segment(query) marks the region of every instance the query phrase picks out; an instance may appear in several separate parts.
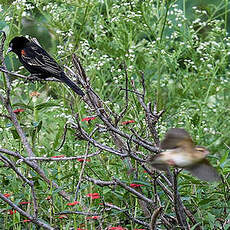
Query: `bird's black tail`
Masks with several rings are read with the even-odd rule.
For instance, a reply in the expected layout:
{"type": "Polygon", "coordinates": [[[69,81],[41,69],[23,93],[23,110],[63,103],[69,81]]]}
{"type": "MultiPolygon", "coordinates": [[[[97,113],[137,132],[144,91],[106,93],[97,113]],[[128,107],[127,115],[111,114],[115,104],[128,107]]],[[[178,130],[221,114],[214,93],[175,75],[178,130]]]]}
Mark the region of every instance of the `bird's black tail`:
{"type": "Polygon", "coordinates": [[[59,79],[70,87],[73,91],[77,93],[78,95],[83,96],[85,95],[83,91],[72,81],[66,76],[64,72],[63,73],[62,71],[61,76],[59,79]]]}

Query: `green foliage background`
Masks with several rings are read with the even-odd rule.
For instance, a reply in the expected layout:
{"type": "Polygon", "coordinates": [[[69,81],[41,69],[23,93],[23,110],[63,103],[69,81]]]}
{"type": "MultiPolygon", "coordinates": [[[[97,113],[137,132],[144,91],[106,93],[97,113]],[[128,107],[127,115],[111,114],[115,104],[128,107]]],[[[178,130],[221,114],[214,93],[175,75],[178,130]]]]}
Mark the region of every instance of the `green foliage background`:
{"type": "MultiPolygon", "coordinates": [[[[125,87],[125,72],[122,65],[126,64],[129,78],[138,86],[140,82],[140,72],[143,72],[147,87],[147,99],[152,102],[157,102],[158,110],[165,109],[165,113],[157,127],[161,137],[169,127],[182,127],[190,132],[197,144],[207,146],[212,154],[208,157],[224,178],[224,183],[214,184],[204,183],[183,172],[180,174],[179,187],[185,206],[192,210],[195,216],[205,229],[221,229],[217,218],[229,219],[229,178],[230,168],[229,151],[230,141],[229,137],[230,117],[230,86],[229,51],[230,46],[229,29],[229,1],[172,1],[168,0],[126,1],[91,1],[61,0],[51,1],[41,0],[21,1],[1,1],[0,29],[7,32],[7,44],[16,35],[29,35],[37,38],[43,47],[45,47],[60,64],[72,66],[71,57],[74,52],[80,57],[94,88],[112,110],[119,113],[125,104],[124,93],[120,89],[125,87]]],[[[73,110],[79,113],[81,118],[93,115],[79,98],[63,85],[55,83],[29,83],[12,77],[12,99],[13,107],[26,109],[18,117],[31,142],[37,156],[50,156],[61,154],[68,156],[83,155],[86,150],[86,143],[76,140],[72,130],[68,131],[65,146],[57,152],[65,123],[73,118],[69,103],[74,99],[73,110]],[[41,95],[37,98],[31,98],[30,93],[37,90],[41,95]]],[[[104,152],[100,157],[91,160],[90,165],[103,180],[111,180],[111,175],[119,177],[128,183],[133,182],[133,178],[127,176],[127,168],[122,161],[104,152]]],[[[44,163],[48,175],[71,193],[74,189],[79,175],[80,165],[72,162],[60,163],[44,163]]],[[[62,220],[52,219],[50,212],[44,207],[48,204],[44,197],[52,194],[55,204],[55,212],[66,209],[65,203],[58,200],[57,192],[50,189],[38,178],[34,178],[37,182],[37,189],[48,192],[40,194],[41,218],[68,229],[68,227],[78,227],[85,222],[84,216],[77,220],[75,216],[71,220],[62,220]]],[[[86,203],[85,193],[98,191],[107,202],[112,202],[119,206],[125,206],[124,197],[129,204],[135,206],[136,214],[142,216],[141,209],[135,204],[135,198],[121,189],[98,188],[94,185],[86,183],[81,188],[81,201],[86,203]]],[[[1,133],[1,147],[23,153],[23,148],[14,128],[8,120],[0,118],[1,133]]],[[[146,128],[145,115],[134,95],[130,100],[129,108],[126,120],[132,119],[137,122],[132,127],[142,136],[150,139],[146,128]]],[[[2,192],[14,192],[14,202],[30,198],[30,194],[18,190],[22,183],[4,168],[0,176],[2,183],[1,188],[2,192]]],[[[104,218],[110,223],[123,225],[129,229],[140,227],[126,222],[123,213],[112,212],[104,218]]],[[[0,213],[0,219],[6,229],[14,228],[20,230],[21,216],[10,217],[0,213]],[[9,218],[13,218],[13,222],[9,223],[9,218]]],[[[9,69],[27,74],[24,69],[19,69],[20,64],[14,55],[7,55],[6,60],[9,69]]],[[[147,185],[143,190],[152,196],[151,184],[146,176],[140,173],[138,180],[147,185]]],[[[100,135],[98,141],[114,146],[106,136],[100,135]]],[[[91,132],[98,120],[82,126],[91,132]]],[[[87,205],[91,211],[98,209],[97,203],[88,203],[87,205]]],[[[1,90],[4,94],[4,77],[2,73],[0,78],[1,90]]],[[[5,204],[0,202],[1,210],[8,209],[5,204]]],[[[94,230],[96,222],[86,224],[94,230]]],[[[0,105],[3,114],[7,111],[0,105]]],[[[28,172],[32,177],[36,177],[32,172],[28,172]]],[[[165,200],[166,209],[169,203],[165,200]]],[[[223,229],[228,229],[228,225],[223,229]]]]}

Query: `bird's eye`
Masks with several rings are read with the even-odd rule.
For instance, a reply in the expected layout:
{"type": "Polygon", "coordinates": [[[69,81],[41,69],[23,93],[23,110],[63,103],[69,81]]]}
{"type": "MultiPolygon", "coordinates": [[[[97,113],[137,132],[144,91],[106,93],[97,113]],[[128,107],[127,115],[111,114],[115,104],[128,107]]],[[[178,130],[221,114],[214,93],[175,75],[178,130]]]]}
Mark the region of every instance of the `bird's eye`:
{"type": "Polygon", "coordinates": [[[203,148],[198,148],[200,147],[196,148],[197,151],[204,152],[206,150],[203,148]]]}
{"type": "Polygon", "coordinates": [[[200,152],[204,152],[204,150],[200,149],[197,150],[200,152]]]}

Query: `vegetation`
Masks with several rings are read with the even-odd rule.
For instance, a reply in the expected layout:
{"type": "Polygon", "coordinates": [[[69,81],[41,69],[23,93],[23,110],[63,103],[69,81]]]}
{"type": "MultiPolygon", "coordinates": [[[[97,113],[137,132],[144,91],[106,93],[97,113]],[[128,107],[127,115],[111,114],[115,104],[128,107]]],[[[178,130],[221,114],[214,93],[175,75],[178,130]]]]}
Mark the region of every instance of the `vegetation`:
{"type": "Polygon", "coordinates": [[[0,29],[6,32],[6,40],[4,44],[4,64],[1,55],[0,80],[0,164],[1,168],[0,209],[0,229],[34,229],[38,226],[47,229],[130,229],[230,229],[230,184],[229,133],[230,121],[229,12],[229,0],[191,1],[180,0],[112,1],[40,0],[3,1],[0,7],[0,29]],[[144,162],[147,155],[159,153],[159,141],[170,127],[186,128],[198,145],[205,145],[211,153],[208,158],[218,170],[222,177],[222,182],[209,183],[198,180],[186,172],[173,169],[167,174],[158,171],[150,172],[144,162]],[[67,86],[54,81],[28,81],[25,77],[28,73],[21,65],[14,54],[6,54],[9,42],[16,35],[29,35],[37,38],[41,44],[65,69],[66,74],[76,80],[87,95],[83,99],[76,95],[67,86]],[[12,74],[6,74],[6,67],[12,74]]]}

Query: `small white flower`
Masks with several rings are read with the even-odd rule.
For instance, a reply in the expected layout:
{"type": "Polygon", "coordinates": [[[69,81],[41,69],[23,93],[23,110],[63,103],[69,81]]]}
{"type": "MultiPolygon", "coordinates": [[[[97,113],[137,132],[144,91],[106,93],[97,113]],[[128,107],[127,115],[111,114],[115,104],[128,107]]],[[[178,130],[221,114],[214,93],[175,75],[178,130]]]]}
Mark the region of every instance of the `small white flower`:
{"type": "Polygon", "coordinates": [[[25,11],[23,11],[22,16],[22,17],[26,17],[27,16],[27,12],[25,11]]]}
{"type": "Polygon", "coordinates": [[[12,17],[8,16],[6,16],[5,19],[6,22],[12,20],[12,17]]]}

